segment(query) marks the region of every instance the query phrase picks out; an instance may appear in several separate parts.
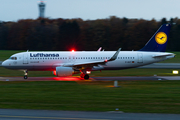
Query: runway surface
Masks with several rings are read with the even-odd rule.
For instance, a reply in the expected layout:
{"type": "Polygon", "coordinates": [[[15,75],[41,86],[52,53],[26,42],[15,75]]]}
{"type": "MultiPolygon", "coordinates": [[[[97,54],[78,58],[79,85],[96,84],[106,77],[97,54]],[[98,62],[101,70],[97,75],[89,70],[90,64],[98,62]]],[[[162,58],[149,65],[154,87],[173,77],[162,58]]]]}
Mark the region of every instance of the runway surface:
{"type": "MultiPolygon", "coordinates": [[[[134,76],[130,77],[129,76],[125,77],[92,77],[88,80],[97,81],[115,81],[130,80],[180,80],[180,76],[149,76],[141,77],[137,76],[139,77],[134,76]]],[[[0,77],[0,81],[76,81],[85,80],[79,77],[30,77],[27,79],[22,78],[24,77],[0,77]]]]}
{"type": "Polygon", "coordinates": [[[180,119],[180,115],[178,114],[159,114],[141,113],[125,113],[116,111],[104,112],[90,112],[72,111],[62,111],[44,110],[28,110],[10,109],[0,109],[0,119],[3,120],[178,120],[180,119]]]}

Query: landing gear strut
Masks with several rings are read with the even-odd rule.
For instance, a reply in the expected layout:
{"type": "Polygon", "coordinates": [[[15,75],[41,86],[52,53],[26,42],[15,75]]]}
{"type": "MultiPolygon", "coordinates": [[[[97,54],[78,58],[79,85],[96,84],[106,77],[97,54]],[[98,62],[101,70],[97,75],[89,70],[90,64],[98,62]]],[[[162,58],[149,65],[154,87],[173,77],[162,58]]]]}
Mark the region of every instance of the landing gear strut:
{"type": "Polygon", "coordinates": [[[87,71],[83,71],[80,76],[82,78],[87,79],[85,80],[89,79],[89,75],[85,72],[87,71]]]}
{"type": "Polygon", "coordinates": [[[24,79],[27,79],[28,77],[28,71],[26,69],[24,72],[24,79]]]}

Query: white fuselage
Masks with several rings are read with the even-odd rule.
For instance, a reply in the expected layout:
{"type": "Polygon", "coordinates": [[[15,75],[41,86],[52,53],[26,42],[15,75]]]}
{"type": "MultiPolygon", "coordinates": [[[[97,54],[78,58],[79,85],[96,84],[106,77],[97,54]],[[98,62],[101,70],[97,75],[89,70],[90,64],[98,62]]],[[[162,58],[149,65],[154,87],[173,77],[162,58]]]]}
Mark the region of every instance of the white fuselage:
{"type": "MultiPolygon", "coordinates": [[[[52,51],[48,52],[26,52],[18,53],[13,55],[8,59],[2,63],[3,66],[10,69],[26,70],[31,71],[52,71],[56,70],[56,67],[63,66],[67,66],[72,65],[77,63],[81,63],[101,61],[107,60],[111,58],[114,54],[117,51],[92,51],[86,52],[88,51],[64,52],[57,52],[52,51]]],[[[154,57],[152,56],[165,55],[170,53],[162,52],[152,52],[132,51],[120,51],[116,60],[107,62],[106,64],[102,64],[95,66],[91,68],[87,68],[87,70],[93,71],[100,70],[115,70],[131,68],[137,67],[157,62],[165,60],[174,57],[174,54],[170,56],[154,57]]]]}

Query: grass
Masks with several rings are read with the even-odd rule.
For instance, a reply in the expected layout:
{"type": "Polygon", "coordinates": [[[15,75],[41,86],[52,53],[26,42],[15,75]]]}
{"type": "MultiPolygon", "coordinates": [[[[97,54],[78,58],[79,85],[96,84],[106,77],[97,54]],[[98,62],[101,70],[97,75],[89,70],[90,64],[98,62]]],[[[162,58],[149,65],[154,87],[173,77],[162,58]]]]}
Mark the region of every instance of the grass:
{"type": "Polygon", "coordinates": [[[42,82],[0,82],[0,108],[5,108],[28,109],[37,109],[60,110],[97,111],[114,111],[116,107],[121,111],[127,112],[154,113],[175,113],[180,114],[180,81],[123,81],[119,82],[120,87],[118,88],[108,87],[113,85],[113,82],[102,82],[82,81],[74,82],[46,81],[42,82]]]}

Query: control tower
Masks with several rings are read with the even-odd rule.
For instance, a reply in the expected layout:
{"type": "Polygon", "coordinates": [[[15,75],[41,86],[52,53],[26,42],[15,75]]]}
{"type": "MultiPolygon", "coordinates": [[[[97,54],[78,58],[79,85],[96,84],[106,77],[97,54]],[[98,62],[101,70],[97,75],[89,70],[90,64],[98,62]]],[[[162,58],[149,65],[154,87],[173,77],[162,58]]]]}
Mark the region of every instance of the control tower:
{"type": "Polygon", "coordinates": [[[40,18],[44,18],[45,16],[45,3],[42,1],[40,1],[39,5],[38,3],[39,9],[39,16],[40,18]]]}

